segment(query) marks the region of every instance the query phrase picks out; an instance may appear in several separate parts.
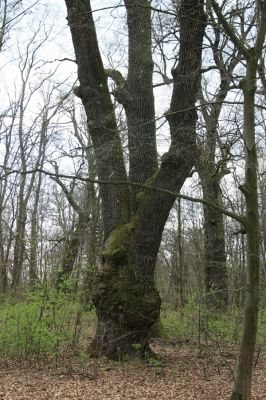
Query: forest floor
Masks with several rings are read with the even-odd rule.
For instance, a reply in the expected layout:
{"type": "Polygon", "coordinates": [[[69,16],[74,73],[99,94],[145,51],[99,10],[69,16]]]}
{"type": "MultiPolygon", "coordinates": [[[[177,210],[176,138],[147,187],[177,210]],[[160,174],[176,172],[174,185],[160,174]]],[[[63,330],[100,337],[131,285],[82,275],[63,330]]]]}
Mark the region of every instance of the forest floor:
{"type": "MultiPolygon", "coordinates": [[[[153,349],[161,357],[149,359],[146,363],[136,360],[132,361],[112,362],[103,359],[97,360],[76,361],[72,359],[61,360],[57,368],[40,365],[27,367],[9,363],[4,366],[0,367],[0,400],[50,400],[54,399],[97,400],[146,400],[150,399],[163,400],[177,399],[182,400],[227,400],[233,386],[233,369],[235,362],[236,352],[227,348],[220,349],[216,346],[203,346],[199,347],[191,344],[173,345],[156,339],[153,344],[153,349]]],[[[257,356],[253,382],[253,400],[266,400],[266,350],[260,350],[257,356]]]]}

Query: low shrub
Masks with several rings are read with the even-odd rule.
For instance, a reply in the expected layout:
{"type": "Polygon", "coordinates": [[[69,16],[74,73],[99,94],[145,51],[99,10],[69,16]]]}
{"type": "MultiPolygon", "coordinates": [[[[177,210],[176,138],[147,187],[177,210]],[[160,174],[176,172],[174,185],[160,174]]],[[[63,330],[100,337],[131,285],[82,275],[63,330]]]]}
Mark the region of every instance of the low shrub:
{"type": "Polygon", "coordinates": [[[81,344],[81,339],[90,324],[94,322],[94,311],[84,313],[80,304],[72,298],[70,294],[61,291],[40,289],[42,290],[27,293],[24,299],[19,301],[15,301],[11,298],[5,301],[0,307],[0,354],[1,360],[14,359],[21,361],[42,361],[44,362],[57,360],[62,355],[70,351],[73,353],[79,350],[81,344]]]}
{"type": "MultiPolygon", "coordinates": [[[[239,344],[241,337],[243,322],[244,310],[236,307],[229,307],[227,311],[223,312],[211,310],[207,306],[192,299],[188,304],[176,310],[174,310],[169,307],[163,307],[161,314],[161,321],[168,335],[178,341],[183,342],[185,341],[208,344],[217,343],[239,344]]],[[[258,333],[257,344],[266,345],[266,314],[263,306],[261,307],[259,315],[258,333]]]]}

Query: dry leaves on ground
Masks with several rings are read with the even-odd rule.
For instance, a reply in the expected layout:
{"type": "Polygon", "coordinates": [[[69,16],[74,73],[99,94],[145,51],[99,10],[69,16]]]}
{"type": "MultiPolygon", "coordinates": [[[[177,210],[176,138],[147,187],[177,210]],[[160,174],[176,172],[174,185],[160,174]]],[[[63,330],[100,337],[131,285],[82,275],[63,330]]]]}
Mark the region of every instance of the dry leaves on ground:
{"type": "MultiPolygon", "coordinates": [[[[138,361],[130,362],[113,363],[102,360],[91,360],[82,368],[76,368],[72,365],[61,367],[56,370],[45,370],[39,371],[32,368],[12,368],[0,369],[0,400],[61,400],[65,399],[86,400],[148,400],[152,399],[167,400],[177,399],[182,400],[227,400],[233,385],[232,370],[235,355],[231,353],[220,354],[216,352],[199,353],[198,349],[180,348],[155,342],[155,350],[163,353],[162,361],[150,360],[150,363],[144,364],[138,361]]],[[[266,369],[265,354],[262,353],[254,373],[253,388],[253,400],[266,400],[266,369]]]]}

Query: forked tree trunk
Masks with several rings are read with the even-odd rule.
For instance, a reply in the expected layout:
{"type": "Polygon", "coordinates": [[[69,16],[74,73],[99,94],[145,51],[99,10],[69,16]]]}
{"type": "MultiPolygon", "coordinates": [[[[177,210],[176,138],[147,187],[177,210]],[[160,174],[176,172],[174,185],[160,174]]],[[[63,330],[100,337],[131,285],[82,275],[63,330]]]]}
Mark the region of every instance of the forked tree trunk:
{"type": "MultiPolygon", "coordinates": [[[[147,352],[151,328],[158,320],[160,312],[160,298],[154,283],[154,271],[163,229],[175,198],[166,194],[148,190],[138,193],[128,190],[129,185],[117,185],[116,181],[126,181],[127,177],[112,103],[100,54],[89,0],[65,0],[68,11],[68,19],[76,55],[80,85],[75,91],[82,100],[85,108],[96,159],[98,176],[100,180],[110,181],[114,184],[101,185],[101,194],[106,242],[103,253],[103,264],[96,278],[94,299],[98,320],[97,330],[93,343],[93,354],[117,358],[137,350],[141,354],[147,352]]],[[[162,158],[161,165],[157,168],[152,80],[151,35],[151,19],[150,2],[146,0],[125,1],[128,19],[129,45],[129,64],[128,79],[119,88],[118,96],[124,104],[128,118],[130,178],[154,187],[176,191],[180,190],[194,163],[197,152],[195,130],[197,115],[195,108],[200,74],[202,43],[205,26],[205,17],[201,0],[187,0],[182,2],[180,9],[180,49],[178,66],[173,70],[174,86],[168,119],[172,138],[170,149],[162,158]],[[143,146],[143,151],[136,152],[135,146],[143,146]]]]}

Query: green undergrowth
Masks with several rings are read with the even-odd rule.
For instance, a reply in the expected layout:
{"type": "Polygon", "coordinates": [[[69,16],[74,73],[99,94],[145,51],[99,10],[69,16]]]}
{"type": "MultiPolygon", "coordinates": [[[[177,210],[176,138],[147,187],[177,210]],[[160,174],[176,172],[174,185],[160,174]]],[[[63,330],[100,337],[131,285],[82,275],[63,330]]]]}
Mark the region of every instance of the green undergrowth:
{"type": "MultiPolygon", "coordinates": [[[[244,315],[244,310],[237,307],[229,307],[226,312],[210,310],[207,306],[191,300],[188,304],[175,310],[171,309],[168,305],[163,305],[161,313],[161,321],[168,336],[180,343],[185,342],[211,345],[222,344],[238,345],[241,338],[244,315]]],[[[266,345],[266,312],[264,307],[261,307],[259,314],[257,344],[260,345],[266,345]]]]}
{"type": "MultiPolygon", "coordinates": [[[[87,349],[96,327],[96,314],[94,309],[90,310],[85,308],[71,293],[65,290],[60,291],[41,289],[34,292],[28,292],[19,300],[12,297],[6,298],[0,304],[0,364],[9,361],[36,363],[40,366],[52,366],[59,365],[65,357],[71,357],[82,363],[90,356],[87,349]]],[[[187,305],[176,310],[171,309],[170,305],[163,303],[159,328],[161,329],[156,329],[156,334],[163,332],[162,338],[172,340],[179,346],[186,344],[203,346],[206,352],[206,346],[239,345],[243,323],[243,311],[235,307],[231,307],[225,312],[210,311],[206,306],[191,300],[187,305]]],[[[265,307],[261,307],[259,315],[258,346],[266,346],[266,314],[265,307]]]]}
{"type": "Polygon", "coordinates": [[[95,313],[92,311],[84,311],[79,302],[75,301],[70,294],[53,290],[40,290],[33,293],[29,292],[19,301],[15,301],[12,297],[5,300],[0,306],[0,359],[2,363],[8,360],[15,360],[21,362],[34,362],[46,364],[44,365],[57,363],[59,359],[67,354],[78,354],[84,352],[83,348],[87,345],[86,340],[90,328],[95,325],[95,313]]]}

